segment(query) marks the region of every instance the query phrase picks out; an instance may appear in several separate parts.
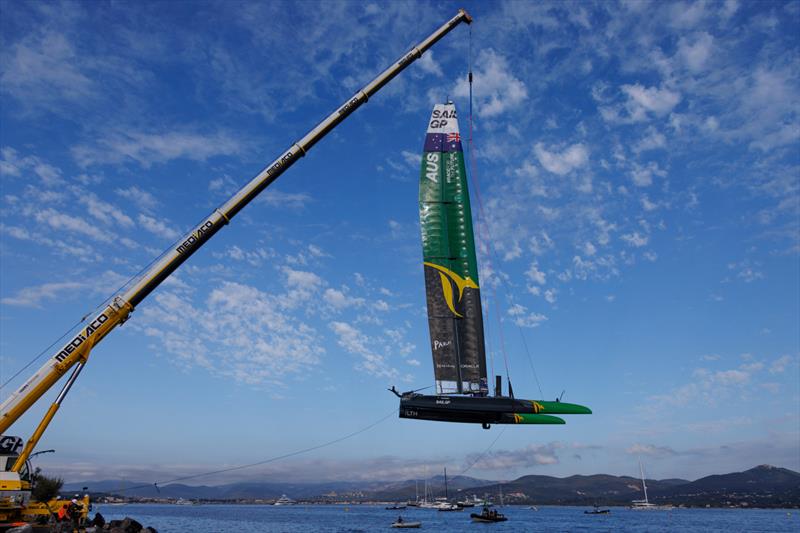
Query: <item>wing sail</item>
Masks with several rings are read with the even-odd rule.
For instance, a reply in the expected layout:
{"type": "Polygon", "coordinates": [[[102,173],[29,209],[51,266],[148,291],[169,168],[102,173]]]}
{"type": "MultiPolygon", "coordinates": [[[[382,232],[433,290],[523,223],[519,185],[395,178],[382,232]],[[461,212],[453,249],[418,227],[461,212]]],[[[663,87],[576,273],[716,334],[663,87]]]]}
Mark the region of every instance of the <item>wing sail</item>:
{"type": "Polygon", "coordinates": [[[427,130],[421,167],[419,202],[429,326],[437,394],[463,393],[487,393],[488,389],[479,283],[470,205],[463,154],[455,106],[450,103],[435,105],[427,130]]]}

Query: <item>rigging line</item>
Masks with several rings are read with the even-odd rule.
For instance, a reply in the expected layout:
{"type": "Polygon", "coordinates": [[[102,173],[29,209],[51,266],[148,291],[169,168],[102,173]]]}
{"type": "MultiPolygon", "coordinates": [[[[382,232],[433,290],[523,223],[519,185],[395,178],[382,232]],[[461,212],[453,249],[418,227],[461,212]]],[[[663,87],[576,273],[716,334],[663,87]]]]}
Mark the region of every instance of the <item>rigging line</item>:
{"type": "MultiPolygon", "coordinates": [[[[505,347],[504,337],[502,333],[502,323],[500,310],[495,288],[492,288],[493,295],[493,299],[495,304],[495,318],[497,322],[497,327],[500,332],[499,337],[501,347],[501,351],[503,355],[505,369],[507,378],[510,384],[510,373],[507,354],[505,347]]],[[[509,387],[509,393],[510,391],[510,385],[509,387]]]]}
{"type": "Polygon", "coordinates": [[[504,426],[489,446],[468,466],[461,472],[457,475],[463,475],[467,472],[491,450],[496,443],[504,433],[508,427],[504,426]]]}
{"type": "MultiPolygon", "coordinates": [[[[486,245],[490,259],[494,259],[495,263],[499,264],[497,253],[494,247],[490,230],[484,208],[477,177],[474,150],[473,127],[473,87],[472,54],[473,43],[472,34],[472,25],[469,29],[468,76],[469,94],[469,144],[470,176],[478,203],[480,218],[478,225],[478,239],[486,245]],[[488,237],[484,236],[484,231],[488,237]]],[[[539,379],[521,326],[515,323],[520,334],[528,362],[541,397],[544,397],[539,379]]],[[[510,302],[509,294],[511,290],[502,276],[498,275],[506,294],[506,300],[510,302]]],[[[498,321],[498,336],[504,347],[502,324],[498,321]]],[[[499,304],[495,294],[495,306],[499,318],[499,304]]],[[[503,353],[506,364],[506,370],[508,374],[507,356],[503,348],[503,353]]],[[[485,322],[488,323],[488,308],[486,312],[487,318],[485,322]]],[[[492,354],[492,367],[494,362],[492,354]]]]}
{"type": "MultiPolygon", "coordinates": [[[[470,151],[470,164],[471,170],[470,177],[478,204],[478,210],[480,217],[478,227],[478,237],[486,246],[488,253],[489,264],[500,264],[498,257],[497,251],[494,245],[491,231],[485,211],[477,177],[474,155],[472,131],[472,113],[470,113],[470,137],[469,141],[470,151]],[[482,235],[485,232],[487,236],[482,235]]],[[[521,326],[515,322],[517,328],[523,341],[525,352],[536,383],[541,396],[544,397],[538,376],[521,326]]],[[[510,296],[511,291],[507,281],[503,276],[498,273],[497,277],[500,281],[507,303],[512,303],[510,296]]],[[[501,323],[498,321],[498,337],[503,341],[503,331],[501,323]]],[[[495,294],[496,311],[499,319],[499,304],[495,294]]],[[[470,109],[472,104],[471,79],[470,81],[470,109]]],[[[504,358],[506,354],[504,350],[504,358]]]]}
{"type": "Polygon", "coordinates": [[[270,458],[265,460],[252,463],[225,468],[187,476],[183,476],[167,480],[125,488],[124,490],[134,490],[171,483],[193,479],[206,476],[240,470],[266,464],[310,452],[330,446],[351,438],[363,433],[373,428],[386,420],[398,411],[393,407],[391,411],[378,420],[358,430],[332,440],[313,446],[270,458]]]}
{"type": "Polygon", "coordinates": [[[60,341],[81,324],[86,319],[82,318],[71,327],[65,331],[62,335],[45,348],[12,376],[0,385],[0,392],[5,387],[46,353],[50,350],[60,341]]]}
{"type": "MultiPolygon", "coordinates": [[[[477,176],[474,151],[473,124],[473,83],[472,60],[472,48],[473,44],[472,35],[472,27],[470,26],[469,33],[468,74],[469,96],[469,146],[470,176],[479,206],[479,212],[481,216],[478,225],[478,238],[480,243],[486,246],[486,250],[491,254],[492,249],[491,242],[491,234],[488,228],[488,224],[483,207],[482,199],[480,195],[480,190],[477,184],[477,176]]],[[[503,330],[500,321],[499,305],[493,288],[494,299],[498,324],[498,338],[499,338],[507,376],[510,381],[508,358],[505,346],[503,330]]],[[[488,324],[489,311],[487,308],[486,313],[486,321],[488,324]]],[[[494,363],[492,354],[492,373],[494,376],[494,363]]],[[[536,379],[538,386],[538,376],[536,379]]]]}

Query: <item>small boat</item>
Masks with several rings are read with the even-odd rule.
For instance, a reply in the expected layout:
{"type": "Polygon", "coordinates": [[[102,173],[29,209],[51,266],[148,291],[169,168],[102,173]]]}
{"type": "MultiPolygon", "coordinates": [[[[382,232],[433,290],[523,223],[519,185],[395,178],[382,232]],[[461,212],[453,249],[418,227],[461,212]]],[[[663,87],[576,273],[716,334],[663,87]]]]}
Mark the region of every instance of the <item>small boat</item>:
{"type": "Polygon", "coordinates": [[[421,528],[421,522],[417,521],[413,522],[403,521],[401,517],[398,517],[398,520],[391,524],[391,528],[421,528]]]}
{"type": "Polygon", "coordinates": [[[584,514],[590,515],[609,514],[611,513],[610,509],[600,509],[599,507],[595,506],[596,507],[592,510],[586,510],[585,509],[584,514]]]}
{"type": "Polygon", "coordinates": [[[456,502],[460,507],[469,508],[477,506],[494,505],[487,499],[482,499],[473,494],[471,498],[469,498],[456,502]]]}
{"type": "Polygon", "coordinates": [[[296,505],[297,502],[287,497],[284,493],[279,499],[275,501],[273,505],[277,506],[288,505],[296,505]]]}
{"type": "Polygon", "coordinates": [[[534,511],[538,511],[538,508],[535,506],[530,506],[526,509],[534,511]]]}
{"type": "Polygon", "coordinates": [[[480,514],[476,513],[471,513],[470,516],[472,521],[485,523],[502,522],[509,520],[506,516],[498,512],[497,510],[491,509],[487,506],[485,506],[480,514]]]}
{"type": "Polygon", "coordinates": [[[464,509],[456,504],[446,503],[441,503],[438,508],[439,513],[440,512],[448,512],[461,511],[464,509]]]}
{"type": "Polygon", "coordinates": [[[405,505],[392,505],[394,506],[388,506],[384,508],[387,510],[404,510],[408,507],[405,505]]]}

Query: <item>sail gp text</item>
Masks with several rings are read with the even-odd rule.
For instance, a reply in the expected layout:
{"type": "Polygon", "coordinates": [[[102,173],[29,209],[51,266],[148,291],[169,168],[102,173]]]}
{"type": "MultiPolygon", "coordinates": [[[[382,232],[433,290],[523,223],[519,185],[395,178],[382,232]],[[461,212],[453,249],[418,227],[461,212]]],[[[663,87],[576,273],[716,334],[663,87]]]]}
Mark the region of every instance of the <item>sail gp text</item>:
{"type": "Polygon", "coordinates": [[[448,123],[449,118],[457,119],[456,111],[455,109],[442,111],[438,109],[434,109],[431,117],[430,128],[435,129],[439,129],[445,127],[448,123]]]}

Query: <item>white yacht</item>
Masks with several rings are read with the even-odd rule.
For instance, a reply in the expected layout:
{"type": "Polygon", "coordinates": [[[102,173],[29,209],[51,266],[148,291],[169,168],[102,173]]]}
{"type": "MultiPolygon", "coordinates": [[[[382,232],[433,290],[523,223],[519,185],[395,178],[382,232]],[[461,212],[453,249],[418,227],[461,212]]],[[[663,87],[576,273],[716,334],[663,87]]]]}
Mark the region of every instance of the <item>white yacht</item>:
{"type": "Polygon", "coordinates": [[[295,505],[298,503],[297,502],[287,497],[284,493],[279,499],[275,501],[274,505],[276,506],[283,505],[295,505]]]}

